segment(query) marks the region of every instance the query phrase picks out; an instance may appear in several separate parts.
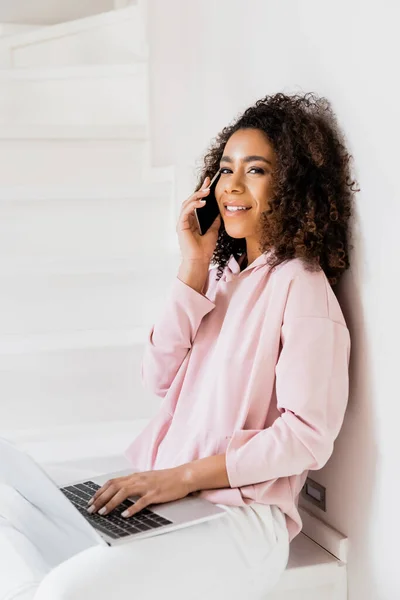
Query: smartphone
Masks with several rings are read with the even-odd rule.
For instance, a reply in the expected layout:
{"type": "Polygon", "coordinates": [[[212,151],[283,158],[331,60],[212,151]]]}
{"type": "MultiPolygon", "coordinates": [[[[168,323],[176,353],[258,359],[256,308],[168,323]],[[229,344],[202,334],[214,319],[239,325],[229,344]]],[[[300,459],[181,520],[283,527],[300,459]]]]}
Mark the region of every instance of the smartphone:
{"type": "Polygon", "coordinates": [[[200,235],[204,235],[220,213],[217,201],[215,197],[215,188],[221,173],[219,169],[211,181],[209,186],[210,190],[209,194],[204,197],[206,201],[205,205],[199,208],[195,208],[194,211],[197,221],[200,233],[200,235]]]}

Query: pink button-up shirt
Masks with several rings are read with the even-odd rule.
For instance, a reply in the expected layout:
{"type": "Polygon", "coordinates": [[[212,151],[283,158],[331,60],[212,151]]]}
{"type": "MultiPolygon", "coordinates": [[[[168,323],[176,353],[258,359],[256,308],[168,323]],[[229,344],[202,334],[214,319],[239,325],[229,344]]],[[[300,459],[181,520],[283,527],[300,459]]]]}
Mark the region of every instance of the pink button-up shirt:
{"type": "Polygon", "coordinates": [[[309,470],[321,469],[328,460],[343,422],[348,399],[348,377],[350,353],[350,336],[338,301],[323,271],[308,272],[300,259],[289,260],[272,270],[266,262],[266,252],[241,271],[239,263],[232,254],[220,280],[216,280],[217,266],[210,268],[203,295],[176,277],[169,290],[166,304],[148,335],[141,368],[142,384],[164,399],[160,409],[125,452],[132,465],[141,470],[170,468],[204,457],[225,453],[230,487],[200,491],[199,495],[215,503],[238,506],[255,502],[278,505],[285,514],[290,541],[301,531],[302,523],[298,510],[298,497],[309,470]]]}

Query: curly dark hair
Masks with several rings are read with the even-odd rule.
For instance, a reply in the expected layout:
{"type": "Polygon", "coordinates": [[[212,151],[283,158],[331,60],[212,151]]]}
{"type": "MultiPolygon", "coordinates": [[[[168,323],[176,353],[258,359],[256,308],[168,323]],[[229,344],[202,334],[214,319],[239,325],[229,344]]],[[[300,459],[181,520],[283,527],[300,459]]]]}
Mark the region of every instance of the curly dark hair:
{"type": "MultiPolygon", "coordinates": [[[[266,211],[261,214],[262,236],[260,240],[260,251],[273,250],[267,260],[272,268],[291,258],[301,258],[309,271],[323,269],[331,286],[336,286],[343,272],[349,267],[349,230],[349,220],[352,213],[352,203],[356,184],[350,173],[350,161],[352,157],[346,149],[343,135],[340,131],[329,101],[312,93],[287,95],[282,93],[266,96],[247,109],[231,124],[223,129],[212,141],[202,161],[196,191],[200,188],[206,176],[212,177],[219,169],[225,145],[234,132],[240,129],[256,128],[265,133],[276,154],[276,167],[273,177],[273,196],[266,211]]],[[[217,280],[221,277],[224,268],[232,253],[238,259],[246,250],[246,238],[237,239],[227,235],[222,218],[212,262],[218,264],[217,280]]]]}

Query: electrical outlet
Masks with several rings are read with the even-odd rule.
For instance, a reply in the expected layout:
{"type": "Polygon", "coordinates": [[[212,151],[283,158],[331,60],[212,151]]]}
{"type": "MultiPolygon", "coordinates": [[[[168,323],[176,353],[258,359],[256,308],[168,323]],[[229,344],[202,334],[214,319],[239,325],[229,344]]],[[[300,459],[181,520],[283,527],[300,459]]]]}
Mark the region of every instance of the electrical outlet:
{"type": "Polygon", "coordinates": [[[326,512],[326,488],[313,480],[311,478],[307,477],[306,481],[302,489],[301,494],[303,498],[312,503],[322,510],[326,512]]]}

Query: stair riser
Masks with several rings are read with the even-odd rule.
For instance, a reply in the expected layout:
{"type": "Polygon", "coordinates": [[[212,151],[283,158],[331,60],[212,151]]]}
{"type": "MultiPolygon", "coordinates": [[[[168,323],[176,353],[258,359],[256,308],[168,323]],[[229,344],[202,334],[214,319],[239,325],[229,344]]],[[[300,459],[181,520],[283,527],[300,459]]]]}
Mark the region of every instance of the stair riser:
{"type": "MultiPolygon", "coordinates": [[[[84,64],[130,64],[139,58],[146,56],[146,47],[143,34],[132,20],[128,20],[117,25],[99,28],[75,35],[43,41],[30,46],[13,48],[9,54],[9,59],[14,67],[23,68],[42,66],[66,66],[84,64]]],[[[3,61],[8,60],[5,55],[3,61]]]]}
{"type": "Polygon", "coordinates": [[[139,345],[134,347],[88,349],[21,355],[2,356],[2,371],[0,379],[0,396],[4,401],[1,420],[2,429],[18,429],[64,425],[87,422],[145,418],[151,415],[161,399],[144,389],[141,382],[140,366],[144,348],[139,345]]]}
{"type": "Polygon", "coordinates": [[[135,274],[81,275],[25,277],[20,281],[12,281],[10,277],[4,278],[1,285],[4,290],[0,297],[0,335],[7,334],[21,335],[40,334],[47,332],[67,332],[71,330],[81,330],[132,329],[136,327],[149,327],[158,313],[164,306],[169,287],[178,272],[177,268],[161,274],[154,281],[154,274],[142,275],[135,274]]]}
{"type": "Polygon", "coordinates": [[[0,255],[11,259],[26,256],[44,258],[53,256],[71,258],[95,258],[99,256],[106,256],[110,258],[121,256],[135,257],[138,252],[145,258],[147,248],[163,251],[170,240],[173,226],[171,201],[167,192],[162,198],[139,198],[84,200],[43,200],[19,202],[0,202],[0,255]]]}
{"type": "Polygon", "coordinates": [[[145,31],[143,16],[138,6],[132,6],[127,9],[109,12],[73,21],[69,21],[30,32],[21,33],[0,41],[0,66],[24,67],[85,64],[129,63],[136,58],[146,54],[145,31]]]}
{"type": "Polygon", "coordinates": [[[74,140],[52,140],[44,141],[36,140],[28,141],[22,140],[8,141],[0,140],[0,162],[2,166],[0,176],[0,185],[14,185],[18,186],[29,185],[60,185],[86,185],[105,186],[133,184],[140,178],[142,168],[147,165],[147,157],[144,151],[148,143],[144,140],[133,141],[129,140],[98,140],[94,141],[74,140]]]}
{"type": "Polygon", "coordinates": [[[65,74],[62,68],[51,71],[48,76],[35,75],[23,76],[12,72],[8,73],[0,72],[0,124],[9,126],[25,124],[64,125],[82,125],[87,126],[125,124],[146,124],[148,120],[147,77],[145,64],[133,70],[127,69],[86,69],[68,70],[65,74]]]}
{"type": "Polygon", "coordinates": [[[40,28],[45,28],[46,26],[42,24],[40,25],[34,25],[18,23],[0,23],[0,44],[11,43],[10,36],[14,36],[20,34],[25,34],[29,32],[36,31],[40,28]],[[5,40],[5,37],[8,37],[8,40],[5,40]]]}

